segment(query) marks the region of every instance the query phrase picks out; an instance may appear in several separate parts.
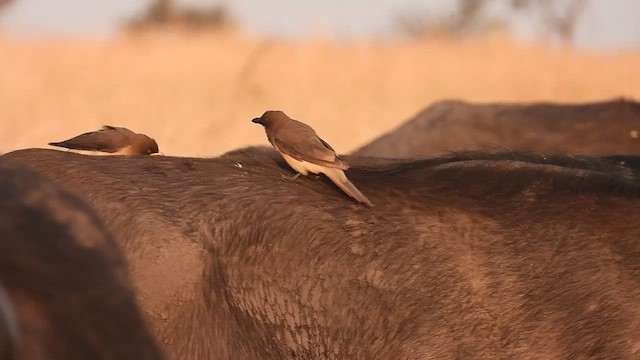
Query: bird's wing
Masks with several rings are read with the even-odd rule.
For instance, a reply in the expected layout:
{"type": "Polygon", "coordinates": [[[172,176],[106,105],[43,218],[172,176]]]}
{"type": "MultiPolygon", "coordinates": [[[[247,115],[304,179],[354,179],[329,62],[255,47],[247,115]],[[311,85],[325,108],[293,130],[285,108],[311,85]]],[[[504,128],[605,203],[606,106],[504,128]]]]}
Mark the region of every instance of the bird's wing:
{"type": "Polygon", "coordinates": [[[332,147],[318,136],[312,128],[305,124],[297,121],[290,121],[287,125],[276,130],[273,139],[278,149],[297,160],[333,167],[343,168],[348,166],[337,157],[332,147]]]}
{"type": "Polygon", "coordinates": [[[119,132],[126,136],[132,136],[136,135],[136,133],[126,128],[122,127],[118,127],[107,125],[103,125],[102,129],[101,130],[105,131],[105,130],[109,131],[110,130],[119,132]]]}
{"type": "Polygon", "coordinates": [[[53,143],[49,143],[49,145],[63,147],[71,149],[93,151],[99,151],[112,153],[117,151],[122,147],[130,145],[130,138],[116,129],[118,128],[107,127],[103,127],[102,130],[84,133],[73,138],[61,142],[53,143]]]}

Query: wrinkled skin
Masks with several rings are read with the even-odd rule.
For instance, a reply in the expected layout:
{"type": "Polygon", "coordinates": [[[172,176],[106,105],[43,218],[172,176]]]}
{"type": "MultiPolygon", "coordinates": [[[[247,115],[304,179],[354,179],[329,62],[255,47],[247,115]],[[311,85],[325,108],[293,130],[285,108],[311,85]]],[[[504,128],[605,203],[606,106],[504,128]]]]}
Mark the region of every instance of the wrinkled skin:
{"type": "Polygon", "coordinates": [[[49,181],[32,171],[0,158],[0,293],[0,359],[25,360],[63,359],[74,360],[96,359],[113,360],[159,360],[163,358],[137,306],[123,258],[111,236],[99,219],[87,205],[76,197],[60,190],[49,181]]]}
{"type": "Polygon", "coordinates": [[[478,104],[456,101],[440,101],[428,107],[395,129],[375,139],[352,153],[357,155],[393,158],[414,158],[441,155],[449,151],[492,149],[549,153],[565,153],[598,156],[621,154],[640,154],[640,103],[622,99],[579,104],[553,103],[514,104],[510,103],[478,104]]]}
{"type": "Polygon", "coordinates": [[[631,169],[598,159],[526,154],[461,154],[443,158],[401,162],[345,156],[349,177],[370,196],[375,208],[359,206],[323,177],[289,180],[281,178],[290,171],[275,151],[263,147],[238,150],[215,159],[160,157],[90,157],[50,150],[24,150],[4,155],[33,167],[92,203],[126,252],[139,300],[170,359],[636,359],[640,357],[640,188],[631,169]]]}

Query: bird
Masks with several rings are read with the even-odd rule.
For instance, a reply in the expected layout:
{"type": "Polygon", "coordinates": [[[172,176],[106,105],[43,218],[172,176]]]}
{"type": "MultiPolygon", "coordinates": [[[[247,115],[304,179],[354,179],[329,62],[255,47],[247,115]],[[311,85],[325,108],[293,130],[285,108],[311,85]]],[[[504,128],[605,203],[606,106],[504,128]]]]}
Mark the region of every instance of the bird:
{"type": "Polygon", "coordinates": [[[47,145],[66,148],[72,150],[77,150],[86,151],[94,153],[107,153],[104,155],[151,155],[159,152],[158,146],[155,140],[146,135],[135,133],[127,128],[105,125],[99,130],[85,133],[64,141],[58,142],[51,142],[47,145]]]}
{"type": "Polygon", "coordinates": [[[319,137],[313,128],[302,122],[292,119],[280,110],[267,110],[261,117],[252,119],[252,123],[263,125],[269,142],[280,154],[291,168],[298,173],[289,179],[295,179],[301,175],[306,175],[310,172],[316,174],[323,173],[345,193],[359,202],[371,207],[373,206],[369,199],[356,188],[348,179],[344,171],[351,167],[346,162],[340,159],[333,148],[325,141],[319,137]]]}

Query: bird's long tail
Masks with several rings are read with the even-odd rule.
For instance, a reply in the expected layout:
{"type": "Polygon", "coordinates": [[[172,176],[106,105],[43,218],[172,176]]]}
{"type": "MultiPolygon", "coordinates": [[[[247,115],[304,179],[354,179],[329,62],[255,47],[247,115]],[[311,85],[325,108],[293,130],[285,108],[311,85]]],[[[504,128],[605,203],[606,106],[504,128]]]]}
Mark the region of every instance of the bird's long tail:
{"type": "Polygon", "coordinates": [[[357,189],[348,179],[345,174],[343,170],[336,168],[328,168],[324,173],[342,190],[347,194],[359,202],[368,205],[369,207],[373,207],[372,203],[370,202],[368,198],[357,189]]]}

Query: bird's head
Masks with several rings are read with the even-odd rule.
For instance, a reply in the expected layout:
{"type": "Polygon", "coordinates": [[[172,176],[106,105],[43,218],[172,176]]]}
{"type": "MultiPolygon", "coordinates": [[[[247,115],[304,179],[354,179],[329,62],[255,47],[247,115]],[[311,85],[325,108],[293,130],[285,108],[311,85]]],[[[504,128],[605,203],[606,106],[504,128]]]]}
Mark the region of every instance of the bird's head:
{"type": "Polygon", "coordinates": [[[269,127],[277,124],[282,122],[286,122],[289,118],[284,112],[277,110],[270,110],[263,113],[262,117],[252,119],[252,122],[263,125],[265,127],[269,127]]]}
{"type": "Polygon", "coordinates": [[[138,149],[140,149],[140,154],[145,155],[150,155],[154,154],[159,153],[159,148],[157,142],[153,139],[145,135],[141,135],[140,138],[139,142],[138,149]]]}

